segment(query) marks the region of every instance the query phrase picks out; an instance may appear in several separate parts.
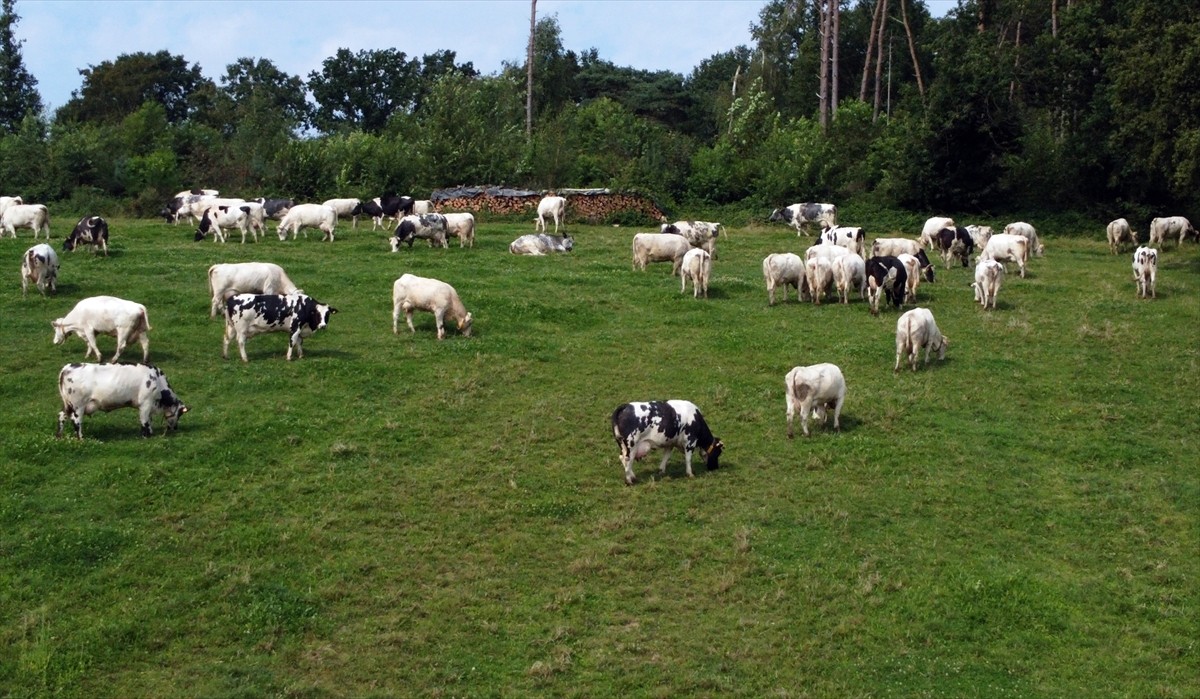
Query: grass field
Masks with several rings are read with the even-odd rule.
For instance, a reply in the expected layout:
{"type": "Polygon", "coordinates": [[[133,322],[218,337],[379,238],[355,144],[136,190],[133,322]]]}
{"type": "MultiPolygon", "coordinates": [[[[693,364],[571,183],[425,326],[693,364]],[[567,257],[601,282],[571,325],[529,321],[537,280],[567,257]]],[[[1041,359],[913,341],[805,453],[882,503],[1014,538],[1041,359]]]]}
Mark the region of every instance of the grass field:
{"type": "MultiPolygon", "coordinates": [[[[186,226],[116,219],[109,258],[64,253],[58,296],[21,298],[17,271],[30,237],[0,240],[5,321],[0,327],[0,696],[159,697],[364,696],[1196,697],[1200,682],[1200,246],[1170,247],[1161,260],[1157,300],[1135,300],[1129,254],[1111,256],[1102,240],[1049,235],[1026,280],[1010,273],[993,313],[972,303],[969,269],[942,270],[918,294],[951,342],[945,361],[893,376],[895,311],[872,317],[864,304],[767,304],[760,268],[764,255],[808,246],[783,227],[735,229],[720,243],[708,301],[685,296],[665,265],[630,271],[628,228],[575,226],[575,252],[543,259],[510,256],[506,244],[530,226],[482,221],[475,249],[387,251],[384,234],[341,226],[338,242],[194,243],[186,226]],[[152,359],[191,409],[175,434],[142,439],[132,409],[84,418],[84,440],[55,439],[58,370],[85,352],[78,337],[54,347],[50,323],[84,297],[103,293],[139,301],[149,308],[152,359]],[[277,261],[311,296],[339,308],[329,327],[305,341],[305,359],[286,363],[282,334],[249,340],[250,364],[220,358],[222,323],[209,319],[205,271],[215,261],[277,261]],[[660,479],[655,455],[638,465],[639,484],[624,487],[608,416],[622,401],[692,399],[727,446],[720,470],[688,479],[678,454],[660,479]],[[783,376],[792,366],[827,361],[840,365],[849,385],[841,430],[786,440],[783,376]],[[476,320],[474,335],[436,341],[431,315],[417,316],[417,334],[391,334],[391,282],[405,271],[453,283],[476,320]]],[[[66,217],[58,216],[53,244],[61,249],[66,217]]]]}

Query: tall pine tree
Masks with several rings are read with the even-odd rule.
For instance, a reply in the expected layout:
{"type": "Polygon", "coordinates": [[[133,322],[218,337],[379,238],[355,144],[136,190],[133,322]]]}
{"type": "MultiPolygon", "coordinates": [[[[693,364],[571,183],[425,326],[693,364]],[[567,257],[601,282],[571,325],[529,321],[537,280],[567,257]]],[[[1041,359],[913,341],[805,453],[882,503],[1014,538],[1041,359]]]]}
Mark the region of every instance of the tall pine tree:
{"type": "Polygon", "coordinates": [[[14,13],[14,0],[0,0],[0,133],[12,133],[16,132],[25,116],[30,112],[39,113],[42,108],[41,98],[36,89],[37,80],[25,68],[21,54],[21,42],[15,39],[13,29],[20,17],[14,13]]]}

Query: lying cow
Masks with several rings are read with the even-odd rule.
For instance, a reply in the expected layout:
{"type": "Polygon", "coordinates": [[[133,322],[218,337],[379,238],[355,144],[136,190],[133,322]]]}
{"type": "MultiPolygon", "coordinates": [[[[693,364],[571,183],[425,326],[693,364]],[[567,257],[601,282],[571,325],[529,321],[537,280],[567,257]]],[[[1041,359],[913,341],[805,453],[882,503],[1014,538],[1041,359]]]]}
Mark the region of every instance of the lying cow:
{"type": "Polygon", "coordinates": [[[668,261],[672,262],[672,275],[678,275],[683,257],[691,247],[690,243],[681,236],[672,234],[650,233],[636,233],[633,239],[632,246],[632,265],[634,270],[645,270],[648,263],[668,261]]]}
{"type": "Polygon", "coordinates": [[[82,418],[98,411],[110,411],[127,407],[138,408],[142,437],[150,437],[153,432],[151,422],[154,414],[163,414],[167,432],[176,430],[179,417],[190,410],[170,388],[164,374],[156,367],[145,364],[73,364],[64,365],[58,376],[58,385],[63,408],[58,417],[57,438],[62,438],[64,422],[70,417],[77,438],[82,439],[82,418]]]}
{"type": "Polygon", "coordinates": [[[322,240],[334,241],[337,221],[337,215],[332,208],[319,204],[310,204],[301,204],[291,207],[283,217],[277,228],[277,233],[281,241],[286,240],[289,230],[294,241],[298,232],[303,231],[307,240],[306,228],[317,228],[323,232],[322,240]]]}
{"type": "Polygon", "coordinates": [[[713,435],[696,405],[686,400],[668,400],[666,401],[632,402],[621,405],[612,414],[611,421],[614,437],[620,448],[620,460],[624,469],[626,485],[632,485],[637,480],[631,465],[654,449],[665,450],[658,473],[665,474],[667,464],[674,449],[679,447],[684,453],[685,467],[688,478],[693,476],[691,464],[693,452],[702,450],[707,458],[707,470],[717,470],[724,444],[713,435]]]}
{"type": "Polygon", "coordinates": [[[907,271],[903,263],[894,256],[873,256],[866,261],[867,295],[872,315],[879,315],[879,304],[881,293],[885,294],[887,301],[891,302],[896,308],[900,308],[904,300],[907,287],[907,271]]]}
{"type": "Polygon", "coordinates": [[[767,220],[772,222],[781,221],[792,225],[796,230],[798,235],[805,233],[809,224],[818,223],[822,229],[837,227],[837,210],[835,205],[826,203],[800,203],[790,205],[782,209],[774,209],[767,220]]]}
{"type": "Polygon", "coordinates": [[[1158,252],[1154,248],[1146,247],[1138,247],[1133,256],[1132,268],[1139,298],[1144,298],[1148,295],[1152,298],[1156,297],[1155,292],[1158,258],[1158,252]]]}
{"type": "Polygon", "coordinates": [[[797,289],[797,300],[803,301],[808,290],[805,261],[793,253],[777,253],[766,256],[762,264],[762,269],[768,295],[769,306],[775,303],[775,292],[778,287],[783,289],[783,302],[787,299],[789,285],[797,289]]]}
{"type": "Polygon", "coordinates": [[[98,248],[104,251],[104,256],[108,256],[107,245],[109,238],[109,230],[107,222],[101,216],[84,216],[77,224],[65,240],[63,246],[65,251],[74,251],[79,245],[90,245],[94,254],[98,248]]]}
{"type": "Polygon", "coordinates": [[[52,292],[56,292],[57,277],[59,269],[59,259],[50,244],[40,243],[28,249],[22,257],[21,272],[22,295],[26,296],[29,283],[33,282],[41,294],[45,297],[47,288],[52,292]]]}
{"type": "Polygon", "coordinates": [[[304,294],[303,290],[295,285],[280,266],[272,263],[247,262],[245,263],[221,263],[210,266],[207,276],[211,297],[210,317],[214,317],[223,308],[228,297],[237,294],[260,294],[273,295],[304,294]]]}
{"type": "Polygon", "coordinates": [[[331,316],[338,310],[301,293],[279,295],[267,294],[236,294],[226,300],[226,326],[223,341],[222,357],[227,359],[230,340],[236,338],[242,362],[248,362],[245,346],[246,340],[257,335],[276,332],[285,332],[290,335],[286,359],[291,362],[294,349],[299,359],[303,357],[302,340],[328,325],[331,316]]]}
{"type": "Polygon", "coordinates": [[[80,300],[66,316],[51,321],[55,332],[53,341],[55,345],[62,344],[69,335],[77,335],[85,341],[87,348],[84,359],[94,354],[97,361],[103,361],[96,342],[96,334],[115,336],[116,340],[116,350],[110,362],[116,363],[125,347],[133,341],[139,341],[143,350],[143,362],[148,361],[149,336],[150,327],[145,307],[141,304],[110,296],[96,296],[80,300]]]}
{"type": "Polygon", "coordinates": [[[546,196],[539,203],[537,209],[537,217],[535,221],[535,232],[547,232],[545,217],[550,215],[553,219],[555,228],[555,235],[557,235],[561,219],[565,223],[565,214],[566,198],[559,196],[546,196]]]}
{"type": "Polygon", "coordinates": [[[694,299],[703,294],[703,298],[708,298],[708,284],[711,271],[712,259],[710,253],[701,248],[693,248],[684,255],[681,266],[681,293],[685,292],[688,281],[691,280],[693,285],[694,299]]]}
{"type": "Polygon", "coordinates": [[[432,214],[417,214],[407,215],[402,218],[396,228],[390,242],[392,252],[397,252],[402,244],[407,243],[410,250],[416,239],[427,239],[431,247],[437,247],[448,248],[447,233],[447,218],[441,214],[432,214]]]}
{"type": "Polygon", "coordinates": [[[1109,222],[1106,228],[1106,235],[1111,254],[1119,254],[1121,244],[1127,241],[1131,243],[1135,248],[1138,247],[1137,233],[1131,229],[1129,222],[1124,218],[1119,218],[1109,222]]]}
{"type": "Polygon", "coordinates": [[[47,206],[40,204],[27,204],[13,203],[0,216],[0,238],[5,234],[16,239],[16,228],[27,228],[32,230],[34,240],[38,239],[39,233],[44,233],[48,241],[50,237],[50,221],[47,206]]]}
{"type": "Polygon", "coordinates": [[[541,256],[550,253],[573,251],[573,240],[569,235],[561,237],[538,233],[521,236],[509,244],[509,253],[517,255],[541,256]]]}
{"type": "Polygon", "coordinates": [[[940,333],[932,314],[928,309],[919,307],[910,310],[900,316],[897,322],[896,339],[896,360],[894,371],[898,373],[903,357],[907,357],[913,371],[916,371],[918,355],[923,348],[925,353],[924,364],[928,365],[930,353],[936,350],[939,361],[944,359],[949,340],[940,333]]]}
{"type": "Polygon", "coordinates": [[[996,298],[1001,287],[1005,273],[1003,265],[994,260],[984,260],[977,264],[974,276],[975,280],[972,284],[976,301],[980,302],[984,309],[988,309],[989,303],[992,309],[996,309],[996,298]]]}
{"type": "Polygon", "coordinates": [[[787,435],[789,439],[793,438],[793,421],[795,412],[799,407],[803,433],[806,437],[810,435],[808,425],[810,415],[814,413],[821,424],[825,424],[827,417],[827,409],[833,408],[833,426],[836,431],[840,431],[840,414],[846,394],[846,385],[843,374],[838,366],[827,362],[810,366],[796,366],[785,376],[785,390],[787,410],[787,435]]]}
{"type": "Polygon", "coordinates": [[[454,287],[440,280],[404,274],[393,283],[393,333],[398,334],[399,315],[404,312],[410,332],[416,333],[413,323],[413,311],[418,310],[434,313],[438,340],[445,338],[445,322],[450,321],[466,337],[470,337],[473,319],[472,314],[466,310],[454,287]]]}
{"type": "Polygon", "coordinates": [[[1165,246],[1166,239],[1178,235],[1178,245],[1182,246],[1182,244],[1188,237],[1197,236],[1197,232],[1188,219],[1182,216],[1173,216],[1162,218],[1155,218],[1151,220],[1148,246],[1156,245],[1165,246]]]}

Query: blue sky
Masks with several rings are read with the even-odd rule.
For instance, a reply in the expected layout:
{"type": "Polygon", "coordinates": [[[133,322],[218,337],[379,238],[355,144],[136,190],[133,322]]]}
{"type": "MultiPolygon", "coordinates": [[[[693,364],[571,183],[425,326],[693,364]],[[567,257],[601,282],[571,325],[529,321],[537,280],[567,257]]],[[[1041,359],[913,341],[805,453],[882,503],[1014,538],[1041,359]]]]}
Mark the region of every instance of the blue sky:
{"type": "MultiPolygon", "coordinates": [[[[78,70],[127,53],[168,51],[200,66],[204,75],[216,81],[239,57],[268,58],[282,70],[305,79],[339,48],[357,50],[395,48],[414,58],[443,48],[455,51],[459,62],[469,61],[484,74],[497,72],[504,61],[522,63],[529,30],[529,0],[360,1],[262,0],[225,1],[165,0],[17,0],[15,10],[21,18],[15,29],[26,67],[35,77],[45,105],[52,110],[63,105],[82,84],[78,70]]],[[[752,45],[749,29],[766,0],[537,0],[538,17],[557,15],[565,49],[581,52],[595,46],[601,57],[618,65],[687,74],[705,58],[743,44],[752,45]]],[[[955,0],[931,0],[926,3],[937,16],[953,8],[955,0]]]]}

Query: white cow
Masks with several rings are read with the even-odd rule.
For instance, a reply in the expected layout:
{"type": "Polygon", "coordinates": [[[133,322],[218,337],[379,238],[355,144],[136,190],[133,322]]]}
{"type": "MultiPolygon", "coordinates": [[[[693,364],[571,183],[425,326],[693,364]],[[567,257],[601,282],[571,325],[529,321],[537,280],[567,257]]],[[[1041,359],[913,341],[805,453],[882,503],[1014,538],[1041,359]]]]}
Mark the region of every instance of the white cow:
{"type": "Polygon", "coordinates": [[[1019,267],[1021,277],[1025,278],[1025,269],[1029,256],[1029,242],[1024,236],[1008,234],[995,234],[988,240],[976,262],[992,259],[1001,262],[1009,261],[1016,262],[1019,267]]]}
{"type": "Polygon", "coordinates": [[[424,214],[435,213],[436,211],[434,203],[430,200],[415,200],[412,204],[412,214],[424,214]]]}
{"type": "Polygon", "coordinates": [[[932,249],[939,231],[946,228],[955,229],[957,225],[951,217],[930,217],[924,224],[918,242],[927,249],[932,249]]]}
{"type": "Polygon", "coordinates": [[[673,234],[649,233],[639,233],[634,236],[632,246],[632,261],[633,269],[645,270],[648,263],[653,262],[672,261],[672,276],[678,274],[684,256],[691,247],[690,243],[681,236],[673,234]]]}
{"type": "Polygon", "coordinates": [[[216,313],[224,308],[226,299],[230,296],[242,293],[280,295],[304,293],[290,279],[282,268],[278,264],[257,262],[213,264],[208,270],[208,283],[211,295],[210,317],[215,317],[216,313]]]}
{"type": "Polygon", "coordinates": [[[51,321],[55,332],[53,341],[55,345],[62,344],[69,335],[78,335],[88,344],[84,359],[94,354],[97,361],[103,361],[96,342],[96,334],[115,336],[116,340],[116,350],[110,362],[116,363],[126,345],[133,341],[139,341],[143,350],[143,362],[148,360],[149,339],[148,334],[150,328],[145,305],[110,296],[97,296],[81,299],[66,316],[51,321]]]}
{"type": "Polygon", "coordinates": [[[1149,245],[1164,245],[1167,238],[1178,235],[1178,244],[1181,245],[1188,237],[1198,235],[1196,230],[1187,218],[1180,216],[1154,218],[1150,223],[1149,245]]]}
{"type": "Polygon", "coordinates": [[[446,231],[447,239],[454,236],[460,240],[460,248],[468,246],[473,248],[475,236],[475,216],[471,213],[465,212],[463,213],[449,213],[443,214],[446,221],[446,231]]]}
{"type": "Polygon", "coordinates": [[[239,206],[246,203],[242,198],[215,197],[208,195],[191,196],[178,212],[177,216],[187,215],[198,224],[205,211],[210,208],[223,206],[228,207],[239,206]]]}
{"type": "Polygon", "coordinates": [[[865,261],[859,254],[850,253],[836,258],[832,261],[835,284],[842,302],[848,305],[850,289],[857,289],[860,294],[860,299],[866,298],[867,280],[865,261]]]}
{"type": "Polygon", "coordinates": [[[897,322],[896,339],[896,363],[893,371],[898,373],[903,357],[907,357],[913,371],[916,371],[917,360],[921,349],[925,351],[924,363],[928,365],[930,352],[937,351],[939,360],[943,360],[949,343],[948,338],[942,335],[938,328],[931,312],[927,308],[919,307],[910,310],[901,315],[897,322]]]}
{"type": "Polygon", "coordinates": [[[6,233],[11,237],[16,238],[16,228],[27,228],[33,231],[34,240],[38,239],[39,233],[44,232],[48,241],[50,237],[50,222],[47,206],[40,204],[23,204],[15,203],[9,205],[0,216],[0,238],[6,233]]]}
{"type": "Polygon", "coordinates": [[[711,271],[712,259],[710,253],[701,248],[692,248],[684,255],[681,265],[681,293],[685,292],[688,281],[691,280],[693,285],[694,298],[698,298],[701,294],[708,299],[708,284],[711,271]]]}
{"type": "Polygon", "coordinates": [[[510,243],[509,250],[510,254],[521,255],[541,256],[548,253],[563,252],[570,252],[573,248],[573,240],[569,235],[562,237],[539,233],[522,235],[510,243]]]}
{"type": "Polygon", "coordinates": [[[1106,228],[1107,241],[1110,248],[1111,254],[1118,254],[1120,245],[1127,240],[1136,248],[1138,246],[1137,233],[1131,229],[1129,222],[1124,218],[1119,218],[1110,222],[1106,228]]]}
{"type": "Polygon", "coordinates": [[[992,309],[996,309],[996,298],[1001,287],[1005,273],[1003,265],[994,260],[983,260],[976,265],[975,272],[975,280],[971,285],[974,291],[975,300],[980,302],[985,310],[990,305],[992,309]]]}
{"type": "Polygon", "coordinates": [[[438,340],[442,340],[445,336],[444,322],[448,321],[454,324],[465,337],[470,337],[472,327],[473,317],[466,309],[454,287],[440,280],[408,274],[404,274],[393,283],[393,334],[399,334],[399,318],[402,311],[405,315],[407,324],[411,332],[415,332],[412,318],[414,310],[428,311],[434,314],[438,340]]]}
{"type": "Polygon", "coordinates": [[[838,227],[825,229],[820,236],[821,241],[826,244],[830,244],[843,247],[861,256],[865,253],[865,233],[863,227],[838,227]]]}
{"type": "Polygon", "coordinates": [[[22,204],[23,200],[21,196],[0,196],[0,218],[2,218],[4,212],[9,207],[15,204],[22,204]]]}
{"type": "Polygon", "coordinates": [[[805,261],[793,253],[777,253],[766,256],[762,263],[762,269],[768,295],[769,305],[773,305],[775,301],[775,288],[783,287],[783,301],[786,301],[789,286],[795,287],[797,291],[797,300],[802,301],[808,292],[805,261]]]}
{"type": "MultiPolygon", "coordinates": [[[[309,204],[294,205],[283,218],[277,228],[277,233],[281,241],[286,240],[289,229],[293,240],[297,238],[297,233],[308,228],[317,228],[323,232],[322,240],[334,241],[337,215],[333,209],[322,204],[309,204]]],[[[304,234],[308,238],[306,230],[304,234]]]]}
{"type": "Polygon", "coordinates": [[[804,257],[806,261],[818,257],[822,257],[828,260],[832,263],[834,259],[845,255],[852,254],[851,250],[843,246],[827,243],[819,243],[806,249],[804,257]]]}
{"type": "Polygon", "coordinates": [[[808,289],[814,303],[819,306],[823,297],[834,284],[833,266],[829,259],[821,256],[817,256],[808,260],[805,264],[805,273],[808,289]]]}
{"type": "Polygon", "coordinates": [[[1154,248],[1146,247],[1138,247],[1133,256],[1132,266],[1134,278],[1137,288],[1137,294],[1139,298],[1144,298],[1148,295],[1156,299],[1155,289],[1157,272],[1158,254],[1154,248]]]}
{"type": "Polygon", "coordinates": [[[555,233],[557,236],[560,221],[565,221],[565,214],[566,198],[559,196],[546,196],[539,203],[537,210],[537,215],[535,231],[547,232],[546,228],[545,217],[548,215],[552,216],[555,224],[555,233]]]}
{"type": "Polygon", "coordinates": [[[127,407],[138,408],[142,437],[152,436],[151,420],[155,414],[163,414],[167,432],[176,429],[179,417],[190,410],[171,389],[164,374],[156,367],[144,364],[67,364],[61,370],[57,379],[63,410],[59,413],[56,437],[61,438],[65,421],[70,417],[77,438],[82,439],[82,418],[98,411],[110,411],[127,407]]]}
{"type": "Polygon", "coordinates": [[[907,254],[900,254],[895,257],[904,265],[907,275],[905,287],[905,303],[915,303],[917,290],[919,286],[921,274],[920,275],[921,264],[917,257],[907,254]]]}
{"type": "Polygon", "coordinates": [[[785,376],[785,390],[787,409],[788,439],[793,438],[793,421],[797,406],[800,410],[802,429],[805,436],[809,436],[808,424],[810,415],[814,413],[822,425],[826,422],[828,409],[832,407],[834,416],[833,425],[834,429],[840,431],[840,414],[846,394],[846,386],[843,374],[839,367],[830,363],[822,363],[809,366],[796,366],[785,376]]]}
{"type": "Polygon", "coordinates": [[[362,201],[357,198],[334,198],[322,202],[322,205],[327,206],[334,210],[339,218],[343,218],[350,217],[352,221],[352,229],[356,228],[357,217],[363,213],[362,201]]]}
{"type": "Polygon", "coordinates": [[[26,295],[29,282],[33,282],[44,297],[48,288],[55,293],[59,266],[59,260],[53,248],[45,243],[40,243],[28,249],[22,258],[21,273],[22,295],[26,295]]]}
{"type": "Polygon", "coordinates": [[[894,256],[898,256],[901,254],[908,254],[913,256],[917,256],[923,251],[923,247],[921,243],[915,240],[903,238],[878,238],[873,241],[871,257],[894,256]]]}
{"type": "Polygon", "coordinates": [[[683,236],[692,246],[703,249],[711,254],[715,254],[716,240],[723,229],[722,224],[715,222],[689,221],[677,221],[669,224],[662,224],[660,232],[666,234],[675,234],[683,236]]]}
{"type": "Polygon", "coordinates": [[[965,227],[977,249],[982,250],[994,232],[993,228],[989,226],[977,225],[972,224],[965,227]]]}
{"type": "Polygon", "coordinates": [[[1029,243],[1029,251],[1035,256],[1040,257],[1044,256],[1044,246],[1040,242],[1036,230],[1031,224],[1024,222],[1016,222],[1005,225],[1004,234],[1023,236],[1029,243]]]}

